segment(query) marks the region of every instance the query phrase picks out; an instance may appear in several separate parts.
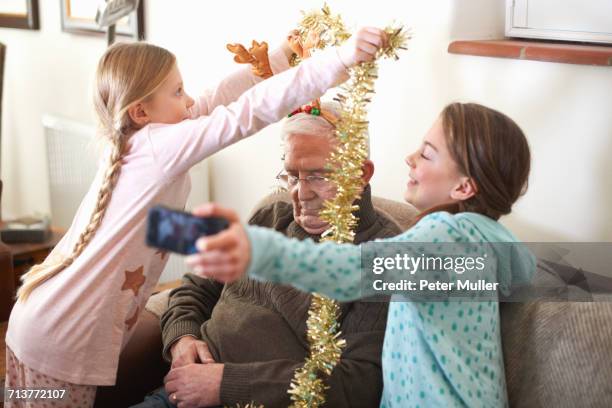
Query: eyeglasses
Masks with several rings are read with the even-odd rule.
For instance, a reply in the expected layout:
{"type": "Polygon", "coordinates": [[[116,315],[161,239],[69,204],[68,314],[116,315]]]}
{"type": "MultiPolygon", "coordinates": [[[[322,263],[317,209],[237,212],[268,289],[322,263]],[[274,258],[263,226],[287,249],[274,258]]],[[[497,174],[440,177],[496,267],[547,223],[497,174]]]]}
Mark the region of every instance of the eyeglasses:
{"type": "Polygon", "coordinates": [[[326,177],[319,175],[309,175],[303,178],[299,178],[298,176],[287,174],[283,169],[277,174],[276,179],[289,188],[293,188],[297,186],[300,180],[301,181],[308,184],[312,189],[317,190],[323,190],[331,188],[331,184],[326,177]]]}

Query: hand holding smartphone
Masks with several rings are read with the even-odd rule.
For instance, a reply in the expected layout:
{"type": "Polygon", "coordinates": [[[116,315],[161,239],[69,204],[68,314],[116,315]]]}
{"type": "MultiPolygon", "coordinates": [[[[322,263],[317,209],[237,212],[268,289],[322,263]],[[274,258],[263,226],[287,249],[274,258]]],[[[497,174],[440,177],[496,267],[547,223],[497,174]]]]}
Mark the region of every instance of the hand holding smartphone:
{"type": "Polygon", "coordinates": [[[213,235],[229,227],[229,223],[226,219],[217,217],[197,217],[187,212],[174,210],[161,206],[156,206],[149,210],[147,222],[146,242],[148,246],[159,248],[164,250],[186,255],[197,253],[196,242],[200,237],[208,235],[213,235]]]}

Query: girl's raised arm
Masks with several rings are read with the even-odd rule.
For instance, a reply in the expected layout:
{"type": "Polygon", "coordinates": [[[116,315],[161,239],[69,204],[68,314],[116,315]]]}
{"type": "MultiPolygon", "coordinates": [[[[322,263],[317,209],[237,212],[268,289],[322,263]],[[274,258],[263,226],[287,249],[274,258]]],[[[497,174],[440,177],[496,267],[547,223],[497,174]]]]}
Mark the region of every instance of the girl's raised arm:
{"type": "Polygon", "coordinates": [[[219,105],[207,116],[201,116],[194,120],[186,120],[176,124],[153,124],[148,127],[148,135],[153,155],[163,174],[170,179],[189,170],[194,165],[218,151],[260,130],[266,126],[279,120],[297,106],[319,97],[328,89],[347,79],[346,69],[334,48],[305,61],[296,67],[259,83],[245,92],[234,102],[226,106],[219,105]]]}
{"type": "MultiPolygon", "coordinates": [[[[410,277],[409,272],[400,268],[392,268],[378,274],[373,273],[369,266],[364,269],[362,265],[362,251],[367,251],[368,259],[395,259],[395,254],[389,244],[402,242],[425,243],[435,240],[441,242],[455,242],[455,238],[464,235],[450,214],[434,214],[423,219],[413,228],[395,237],[378,240],[358,246],[347,244],[323,243],[318,244],[311,240],[300,241],[288,238],[271,230],[259,227],[247,227],[251,248],[251,260],[247,273],[256,279],[288,284],[309,292],[317,292],[341,301],[349,301],[371,296],[385,294],[380,284],[373,284],[377,280],[384,282],[399,282],[410,277]]],[[[415,245],[401,245],[401,253],[418,259],[434,249],[415,245]]],[[[442,250],[447,251],[453,250],[447,246],[442,250]]]]}
{"type": "Polygon", "coordinates": [[[292,285],[304,291],[318,292],[341,301],[348,301],[368,296],[396,294],[415,300],[434,300],[453,292],[471,300],[497,300],[498,289],[504,292],[516,284],[527,283],[535,267],[535,259],[528,250],[508,236],[502,242],[490,244],[479,230],[477,222],[468,215],[455,216],[445,212],[432,213],[421,220],[412,228],[395,237],[373,241],[356,246],[348,244],[323,243],[317,244],[311,240],[299,241],[265,228],[251,227],[244,229],[233,212],[210,205],[197,210],[196,215],[205,216],[216,215],[228,218],[232,224],[229,230],[200,240],[199,249],[203,252],[189,261],[195,273],[223,281],[233,281],[246,272],[253,278],[292,285]],[[482,280],[499,285],[473,288],[466,292],[465,281],[474,283],[482,280]],[[422,280],[434,283],[434,287],[421,285],[422,280]],[[406,286],[406,282],[413,282],[413,289],[406,286]]]}
{"type": "MultiPolygon", "coordinates": [[[[216,107],[221,105],[225,106],[235,101],[247,90],[264,79],[252,73],[251,66],[244,66],[230,74],[220,82],[212,89],[207,89],[203,94],[196,98],[194,106],[192,108],[192,120],[204,115],[209,115],[216,107]]],[[[290,68],[285,49],[282,45],[270,53],[269,58],[271,68],[275,75],[285,71],[290,68]]]]}
{"type": "Polygon", "coordinates": [[[269,78],[253,87],[241,95],[238,100],[226,106],[219,105],[207,116],[201,116],[194,120],[185,120],[177,124],[152,124],[146,128],[152,155],[162,174],[171,179],[186,172],[195,164],[225,147],[255,133],[269,124],[276,122],[297,107],[321,96],[330,88],[343,82],[348,78],[347,67],[363,62],[373,60],[377,52],[383,45],[385,34],[382,30],[374,28],[363,28],[341,47],[324,51],[302,62],[299,66],[269,78]]]}

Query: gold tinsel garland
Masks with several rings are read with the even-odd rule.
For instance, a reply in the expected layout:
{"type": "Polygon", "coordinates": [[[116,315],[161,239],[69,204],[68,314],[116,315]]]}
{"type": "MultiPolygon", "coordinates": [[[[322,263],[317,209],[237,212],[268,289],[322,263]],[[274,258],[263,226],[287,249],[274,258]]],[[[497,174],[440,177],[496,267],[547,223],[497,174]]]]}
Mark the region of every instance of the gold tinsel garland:
{"type": "Polygon", "coordinates": [[[335,98],[341,105],[340,119],[336,126],[336,135],[340,144],[328,161],[328,166],[332,171],[329,178],[337,188],[337,195],[324,203],[324,208],[321,212],[321,218],[332,226],[323,234],[323,240],[341,243],[354,241],[354,229],[358,222],[357,218],[354,214],[359,208],[354,203],[359,197],[363,188],[362,173],[362,166],[368,155],[368,147],[367,132],[369,123],[367,119],[367,106],[374,92],[374,84],[378,71],[377,60],[382,57],[398,59],[397,53],[399,49],[405,49],[405,45],[410,37],[402,28],[387,27],[385,31],[388,36],[388,44],[380,50],[375,61],[362,63],[350,69],[350,79],[342,88],[342,92],[335,98]]]}
{"type": "MultiPolygon", "coordinates": [[[[342,350],[346,343],[340,336],[338,318],[340,310],[337,302],[324,296],[313,293],[307,323],[307,338],[310,348],[310,353],[302,367],[296,370],[288,392],[291,396],[292,408],[317,408],[325,402],[325,391],[327,387],[320,375],[330,376],[334,368],[340,360],[342,350]]],[[[299,25],[299,34],[303,43],[309,42],[309,36],[314,32],[318,40],[316,48],[322,49],[328,46],[337,46],[351,37],[340,16],[331,14],[329,7],[325,4],[321,10],[305,13],[299,25]]],[[[292,65],[299,63],[299,58],[295,58],[292,65]]]]}
{"type": "MultiPolygon", "coordinates": [[[[322,240],[338,242],[354,242],[354,229],[358,221],[354,214],[360,208],[353,203],[359,198],[363,185],[361,178],[362,174],[362,165],[367,156],[367,131],[368,125],[366,108],[374,91],[374,81],[377,77],[377,59],[381,57],[390,57],[397,59],[397,51],[404,48],[410,36],[400,28],[385,28],[388,38],[388,45],[380,50],[375,61],[361,64],[350,69],[350,81],[342,87],[342,93],[336,98],[341,104],[340,120],[336,126],[336,134],[341,143],[330,159],[327,166],[333,171],[328,178],[337,186],[337,193],[335,198],[324,203],[324,208],[321,212],[321,218],[329,222],[331,226],[322,236],[322,240]]],[[[338,319],[340,309],[336,301],[315,293],[313,294],[307,322],[307,337],[310,347],[310,353],[302,367],[296,370],[288,392],[295,408],[317,408],[325,402],[325,391],[327,387],[320,375],[330,376],[340,359],[345,340],[340,338],[338,319]]],[[[307,41],[309,34],[315,32],[320,40],[316,48],[324,48],[330,45],[337,46],[350,37],[340,16],[331,14],[328,6],[324,5],[320,11],[305,13],[299,27],[299,33],[303,42],[307,41]]],[[[250,403],[245,408],[263,408],[263,406],[250,403]]],[[[293,58],[292,65],[299,63],[299,58],[293,58]]]]}
{"type": "Polygon", "coordinates": [[[335,301],[317,294],[313,294],[307,322],[307,338],[310,345],[310,354],[306,359],[304,366],[296,370],[289,392],[294,403],[290,406],[295,408],[317,407],[323,404],[325,400],[325,391],[327,387],[324,383],[323,379],[318,376],[319,372],[329,377],[340,358],[342,349],[345,345],[345,340],[340,338],[338,319],[340,310],[338,305],[335,301]]]}
{"type": "MultiPolygon", "coordinates": [[[[330,158],[327,166],[333,171],[328,178],[336,185],[337,193],[334,199],[325,202],[320,216],[332,226],[323,234],[322,240],[340,242],[354,242],[354,229],[358,221],[354,214],[359,208],[354,203],[360,196],[363,186],[362,179],[362,165],[367,156],[367,131],[368,125],[366,108],[374,91],[374,81],[377,77],[377,62],[361,63],[350,70],[350,81],[342,88],[343,92],[336,98],[341,104],[340,120],[336,125],[336,132],[340,145],[330,158]]],[[[296,371],[289,392],[294,402],[293,407],[318,407],[324,403],[326,386],[318,373],[329,376],[340,359],[345,342],[340,336],[337,321],[339,306],[334,300],[314,293],[307,326],[307,333],[310,346],[310,354],[304,366],[296,371]]],[[[318,48],[323,48],[328,45],[339,45],[350,37],[340,17],[332,15],[326,4],[320,12],[312,12],[304,15],[299,31],[303,42],[313,30],[318,34],[320,41],[318,48]]],[[[388,40],[387,46],[380,50],[376,58],[389,57],[398,58],[397,51],[403,49],[409,37],[401,28],[387,28],[388,40]]]]}
{"type": "MultiPolygon", "coordinates": [[[[320,11],[302,12],[303,17],[298,26],[298,32],[301,38],[302,43],[308,42],[310,33],[314,33],[318,36],[318,41],[315,48],[323,49],[329,46],[337,46],[347,40],[351,35],[347,30],[342,20],[341,16],[332,14],[326,3],[320,11]]],[[[300,61],[300,56],[294,55],[290,65],[297,65],[300,61]]]]}
{"type": "MultiPolygon", "coordinates": [[[[362,165],[367,156],[367,131],[368,125],[366,108],[374,91],[374,81],[377,77],[377,62],[373,61],[356,66],[350,70],[350,81],[343,88],[343,92],[337,98],[341,105],[340,121],[336,126],[336,132],[340,145],[330,158],[328,165],[332,170],[329,178],[337,187],[336,198],[325,202],[321,217],[331,225],[330,229],[323,234],[323,240],[339,242],[354,242],[354,230],[358,220],[353,214],[359,207],[353,203],[359,198],[362,187],[362,165]]],[[[340,358],[345,341],[339,337],[337,318],[339,308],[336,302],[324,296],[314,294],[307,324],[307,333],[310,346],[310,354],[304,366],[297,370],[289,391],[294,402],[293,407],[318,407],[324,403],[326,387],[318,374],[322,373],[329,376],[340,358]]],[[[304,15],[299,32],[304,42],[311,31],[315,31],[319,37],[319,48],[344,42],[349,36],[340,17],[332,15],[326,4],[320,12],[312,12],[304,15]]],[[[379,51],[377,59],[382,56],[398,59],[396,51],[404,47],[408,37],[400,28],[387,28],[388,40],[387,46],[379,51]]]]}

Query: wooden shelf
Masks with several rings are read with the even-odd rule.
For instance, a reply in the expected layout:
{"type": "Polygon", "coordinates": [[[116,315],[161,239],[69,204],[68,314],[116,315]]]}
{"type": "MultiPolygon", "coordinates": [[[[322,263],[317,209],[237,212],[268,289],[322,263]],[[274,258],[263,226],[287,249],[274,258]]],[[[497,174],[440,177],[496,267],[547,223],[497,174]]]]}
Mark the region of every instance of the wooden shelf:
{"type": "Polygon", "coordinates": [[[450,43],[448,49],[448,53],[468,55],[529,60],[600,66],[612,66],[612,45],[597,45],[578,43],[569,43],[502,39],[500,40],[474,40],[454,41],[450,43]]]}
{"type": "Polygon", "coordinates": [[[20,277],[34,265],[43,262],[50,252],[61,239],[64,233],[64,230],[53,228],[51,230],[52,234],[45,242],[39,243],[20,243],[10,244],[2,243],[5,249],[10,252],[12,260],[12,266],[6,271],[0,271],[0,279],[2,286],[0,290],[0,321],[7,320],[14,303],[14,291],[20,284],[20,277]]]}

